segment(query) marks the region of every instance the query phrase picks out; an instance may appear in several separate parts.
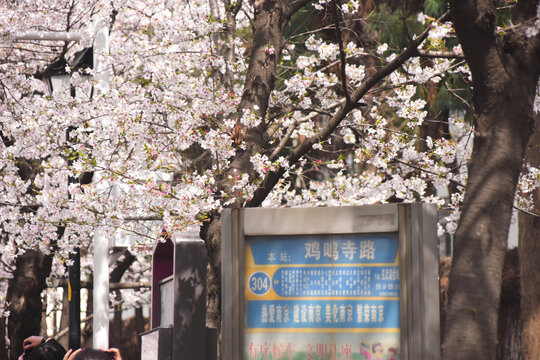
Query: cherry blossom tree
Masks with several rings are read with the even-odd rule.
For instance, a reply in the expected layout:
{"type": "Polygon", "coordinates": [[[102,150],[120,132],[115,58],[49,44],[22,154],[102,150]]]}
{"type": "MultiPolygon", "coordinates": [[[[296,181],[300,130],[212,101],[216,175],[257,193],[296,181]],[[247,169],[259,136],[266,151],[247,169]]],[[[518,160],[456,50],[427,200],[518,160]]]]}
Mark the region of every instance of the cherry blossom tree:
{"type": "MultiPolygon", "coordinates": [[[[446,202],[432,190],[454,184],[462,189],[467,183],[467,145],[455,136],[440,137],[420,136],[419,128],[430,120],[428,99],[421,87],[449,88],[450,77],[470,83],[470,72],[459,45],[447,50],[454,34],[446,13],[438,19],[422,14],[404,20],[405,47],[371,41],[357,42],[370,29],[357,26],[360,21],[373,25],[373,33],[381,30],[369,15],[373,8],[355,1],[225,1],[51,0],[2,2],[0,63],[1,203],[0,213],[2,277],[10,278],[10,295],[17,288],[23,261],[42,278],[33,285],[33,300],[45,287],[46,277],[51,286],[64,274],[69,252],[78,247],[89,250],[82,263],[91,263],[92,233],[98,229],[109,237],[138,236],[130,251],[138,257],[136,265],[140,270],[148,259],[146,250],[165,236],[190,226],[200,226],[209,253],[208,325],[220,328],[220,211],[225,207],[332,206],[374,204],[392,201],[420,201],[434,203],[451,210],[440,231],[454,233],[463,199],[463,192],[455,192],[446,202]],[[104,26],[110,31],[110,51],[101,55],[105,69],[74,69],[67,65],[72,87],[81,90],[93,84],[92,97],[78,98],[51,93],[42,80],[64,58],[71,62],[78,52],[91,45],[97,29],[104,26]],[[35,30],[79,32],[83,40],[76,42],[17,40],[17,34],[35,30]],[[108,86],[99,81],[102,70],[111,73],[108,86]],[[43,259],[40,266],[31,265],[35,255],[43,259]]],[[[445,121],[467,137],[473,129],[456,111],[445,121]]],[[[11,303],[0,310],[15,325],[26,313],[11,303]]],[[[27,321],[36,325],[30,330],[39,331],[38,315],[27,321]]],[[[522,188],[525,199],[536,187],[522,188]]],[[[18,351],[18,339],[12,342],[13,353],[18,351]]]]}

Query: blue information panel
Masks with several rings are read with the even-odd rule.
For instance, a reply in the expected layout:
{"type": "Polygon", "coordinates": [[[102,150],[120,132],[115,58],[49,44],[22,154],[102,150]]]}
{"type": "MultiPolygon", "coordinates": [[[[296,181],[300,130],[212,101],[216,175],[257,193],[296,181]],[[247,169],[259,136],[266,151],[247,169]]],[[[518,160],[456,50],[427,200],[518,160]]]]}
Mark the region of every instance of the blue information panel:
{"type": "Polygon", "coordinates": [[[355,359],[399,359],[399,333],[400,329],[399,294],[398,235],[392,233],[369,235],[271,236],[246,238],[245,282],[246,316],[245,359],[254,360],[355,359]]]}

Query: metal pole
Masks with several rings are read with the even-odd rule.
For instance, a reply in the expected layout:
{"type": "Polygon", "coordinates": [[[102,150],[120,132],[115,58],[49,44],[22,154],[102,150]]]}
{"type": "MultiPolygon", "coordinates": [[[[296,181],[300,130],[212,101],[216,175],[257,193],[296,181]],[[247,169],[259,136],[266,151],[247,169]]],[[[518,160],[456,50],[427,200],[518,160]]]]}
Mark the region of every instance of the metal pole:
{"type": "Polygon", "coordinates": [[[81,40],[82,36],[79,32],[61,32],[39,31],[26,31],[24,32],[19,32],[14,35],[14,40],[24,40],[47,41],[67,41],[65,42],[73,41],[77,41],[81,40]]]}
{"type": "Polygon", "coordinates": [[[80,249],[77,247],[74,253],[70,253],[69,257],[73,264],[69,268],[69,282],[68,286],[69,296],[68,295],[69,303],[69,349],[79,349],[81,344],[80,340],[81,336],[80,311],[80,249]]]}
{"type": "Polygon", "coordinates": [[[108,314],[109,290],[109,278],[108,255],[109,248],[108,239],[104,236],[98,228],[94,232],[94,271],[93,306],[93,347],[105,349],[109,348],[109,318],[108,314]]]}
{"type": "MultiPolygon", "coordinates": [[[[80,301],[80,248],[76,247],[73,253],[69,253],[69,258],[72,263],[68,268],[68,275],[69,281],[68,285],[69,297],[69,332],[68,341],[70,349],[78,349],[81,345],[81,340],[80,301]]],[[[66,132],[67,142],[71,150],[71,145],[74,140],[72,137],[72,132],[76,129],[70,125],[66,132]]],[[[75,177],[70,175],[68,178],[68,186],[72,184],[78,184],[79,180],[75,177]]],[[[72,156],[70,156],[68,160],[68,167],[71,168],[73,164],[72,156]]],[[[67,195],[71,198],[70,194],[67,195]]]]}
{"type": "MultiPolygon", "coordinates": [[[[94,311],[93,328],[93,347],[107,349],[109,346],[109,267],[108,261],[109,255],[109,244],[107,238],[103,236],[99,229],[94,230],[94,277],[93,300],[94,311]]],[[[105,66],[103,59],[103,54],[108,54],[108,27],[104,24],[99,22],[95,24],[98,29],[94,38],[93,49],[93,62],[95,73],[95,85],[98,96],[108,91],[109,85],[109,73],[105,66]]]]}
{"type": "Polygon", "coordinates": [[[108,66],[104,60],[104,55],[109,54],[109,37],[108,24],[99,22],[96,25],[96,30],[93,42],[93,57],[95,88],[96,86],[98,91],[97,96],[108,92],[110,85],[110,74],[111,72],[108,66]]]}

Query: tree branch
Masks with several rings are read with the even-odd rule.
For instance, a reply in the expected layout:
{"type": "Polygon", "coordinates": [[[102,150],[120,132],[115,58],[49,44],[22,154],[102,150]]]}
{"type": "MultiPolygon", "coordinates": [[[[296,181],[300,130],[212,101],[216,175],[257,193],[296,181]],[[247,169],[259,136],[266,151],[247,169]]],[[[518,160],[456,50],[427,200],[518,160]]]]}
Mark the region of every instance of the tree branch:
{"type": "Polygon", "coordinates": [[[274,161],[287,143],[292,135],[297,126],[298,122],[294,122],[289,128],[287,132],[280,142],[278,146],[276,147],[272,153],[269,158],[270,161],[274,161]]]}
{"type": "Polygon", "coordinates": [[[304,6],[312,0],[293,0],[288,4],[287,15],[287,16],[291,16],[298,11],[304,6]]]}
{"type": "MultiPolygon", "coordinates": [[[[325,127],[314,136],[306,140],[293,151],[287,159],[289,164],[295,164],[299,159],[310,151],[314,145],[329,137],[330,135],[355,106],[354,106],[370,89],[387,76],[400,67],[410,58],[418,54],[418,46],[427,38],[430,29],[428,26],[420,35],[411,41],[407,49],[401,52],[396,58],[372,75],[353,92],[351,96],[351,102],[345,102],[328,122],[325,127]]],[[[246,203],[246,207],[254,207],[259,206],[284,173],[287,170],[281,166],[278,169],[268,172],[258,188],[256,189],[252,198],[246,203]]],[[[438,21],[442,21],[450,15],[448,10],[438,21]]]]}
{"type": "MultiPolygon", "coordinates": [[[[151,286],[150,282],[110,282],[109,285],[109,290],[133,289],[141,289],[150,288],[151,286]]],[[[66,288],[68,287],[68,283],[67,279],[59,279],[56,286],[50,286],[49,288],[59,287],[66,288]]],[[[93,282],[87,281],[81,283],[81,288],[92,289],[93,287],[93,282]]]]}
{"type": "Polygon", "coordinates": [[[232,5],[229,0],[225,0],[224,2],[227,22],[226,22],[224,30],[226,41],[225,60],[226,68],[223,82],[226,88],[232,89],[233,83],[233,75],[230,66],[233,61],[235,56],[234,33],[236,30],[236,17],[238,13],[242,6],[242,0],[238,0],[232,5]]]}
{"type": "MultiPolygon", "coordinates": [[[[67,334],[69,330],[69,327],[66,327],[60,331],[52,337],[55,340],[57,340],[61,338],[67,334]]],[[[85,317],[86,318],[81,319],[81,323],[84,323],[89,321],[92,320],[94,315],[92,314],[89,315],[85,317]]]]}
{"type": "Polygon", "coordinates": [[[463,54],[457,54],[453,52],[443,51],[434,51],[422,50],[418,50],[418,52],[421,57],[432,58],[441,58],[460,59],[464,59],[464,58],[463,54]]]}

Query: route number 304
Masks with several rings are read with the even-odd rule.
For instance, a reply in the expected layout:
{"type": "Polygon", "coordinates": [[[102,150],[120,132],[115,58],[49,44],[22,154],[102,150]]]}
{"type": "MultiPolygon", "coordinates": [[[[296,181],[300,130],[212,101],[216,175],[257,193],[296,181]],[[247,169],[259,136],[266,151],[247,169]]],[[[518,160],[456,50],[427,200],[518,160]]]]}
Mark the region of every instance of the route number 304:
{"type": "Polygon", "coordinates": [[[250,290],[253,294],[261,296],[266,294],[270,290],[271,284],[271,280],[268,274],[264,272],[255,272],[250,276],[248,285],[250,290]]]}

